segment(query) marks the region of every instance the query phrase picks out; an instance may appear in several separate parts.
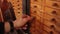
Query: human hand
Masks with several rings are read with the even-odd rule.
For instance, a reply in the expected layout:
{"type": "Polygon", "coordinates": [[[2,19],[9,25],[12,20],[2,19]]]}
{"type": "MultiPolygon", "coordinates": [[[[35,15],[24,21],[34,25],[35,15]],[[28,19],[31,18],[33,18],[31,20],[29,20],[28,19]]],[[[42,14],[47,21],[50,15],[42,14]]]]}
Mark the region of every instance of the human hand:
{"type": "Polygon", "coordinates": [[[23,16],[15,21],[14,22],[14,26],[15,28],[19,28],[26,24],[26,23],[32,19],[33,18],[27,15],[23,15],[23,16]]]}

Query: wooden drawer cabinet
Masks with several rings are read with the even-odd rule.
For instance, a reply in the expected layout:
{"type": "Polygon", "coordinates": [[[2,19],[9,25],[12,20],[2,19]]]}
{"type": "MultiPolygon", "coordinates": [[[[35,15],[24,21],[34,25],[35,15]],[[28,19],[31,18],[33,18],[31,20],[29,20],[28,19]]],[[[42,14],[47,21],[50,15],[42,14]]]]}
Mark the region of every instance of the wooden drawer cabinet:
{"type": "Polygon", "coordinates": [[[46,0],[46,4],[45,5],[50,7],[60,9],[60,2],[53,1],[47,0],[46,0]]]}
{"type": "MultiPolygon", "coordinates": [[[[36,18],[32,21],[30,29],[30,33],[33,34],[60,34],[60,33],[58,33],[52,28],[54,28],[58,31],[60,32],[60,22],[59,24],[60,20],[60,0],[30,0],[30,14],[33,18],[34,17],[36,18]]],[[[19,19],[20,16],[22,16],[22,10],[23,12],[22,7],[22,2],[23,4],[22,0],[8,0],[12,3],[14,10],[15,14],[17,19],[19,19]]]]}
{"type": "Polygon", "coordinates": [[[56,24],[60,22],[60,19],[58,17],[60,17],[60,2],[58,2],[59,0],[31,0],[31,4],[30,5],[31,5],[31,13],[32,15],[35,15],[36,18],[36,21],[34,23],[35,25],[34,26],[35,26],[35,32],[33,32],[31,31],[33,34],[40,34],[39,32],[39,30],[42,31],[43,33],[41,33],[41,34],[60,34],[53,29],[56,29],[57,31],[60,31],[59,27],[57,26],[58,24],[56,24]],[[43,26],[42,24],[44,24],[43,26]],[[40,2],[40,1],[42,1],[40,2]],[[54,20],[54,19],[56,19],[54,20]],[[39,29],[39,28],[41,28],[39,29]],[[39,2],[38,1],[39,1],[39,2]],[[39,4],[40,3],[40,4],[39,4]],[[37,22],[36,21],[37,21],[37,22]],[[40,26],[39,26],[40,25],[40,26]],[[40,29],[41,29],[41,30],[40,29]]]}

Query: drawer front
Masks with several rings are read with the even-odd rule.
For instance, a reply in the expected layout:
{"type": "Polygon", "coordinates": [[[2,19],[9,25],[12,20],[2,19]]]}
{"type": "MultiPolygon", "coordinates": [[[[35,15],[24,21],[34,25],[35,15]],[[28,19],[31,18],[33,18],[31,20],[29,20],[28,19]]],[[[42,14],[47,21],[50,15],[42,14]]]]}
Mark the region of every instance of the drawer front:
{"type": "Polygon", "coordinates": [[[45,26],[44,25],[44,30],[49,34],[58,34],[58,33],[51,29],[45,26]]]}
{"type": "Polygon", "coordinates": [[[37,4],[41,5],[42,1],[43,0],[31,0],[30,2],[33,4],[37,4]]]}
{"type": "Polygon", "coordinates": [[[47,7],[45,7],[45,11],[44,12],[50,15],[60,17],[60,10],[59,9],[55,9],[47,7]]]}
{"type": "Polygon", "coordinates": [[[56,17],[49,15],[45,13],[43,18],[49,20],[56,17]]]}
{"type": "Polygon", "coordinates": [[[51,19],[55,19],[59,22],[60,22],[60,18],[58,18],[52,15],[50,15],[41,11],[36,11],[36,14],[33,10],[32,13],[34,15],[36,15],[34,16],[38,18],[36,19],[40,18],[38,19],[42,18],[45,19],[49,21],[51,21],[51,19]]]}
{"type": "Polygon", "coordinates": [[[56,1],[60,2],[60,0],[49,0],[52,1],[56,1]]]}
{"type": "Polygon", "coordinates": [[[45,26],[54,31],[58,33],[60,32],[60,27],[56,26],[55,24],[51,22],[45,21],[44,24],[45,22],[45,26]]]}
{"type": "Polygon", "coordinates": [[[48,21],[45,20],[44,22],[45,26],[49,27],[49,28],[54,30],[55,31],[59,31],[60,33],[60,27],[58,27],[55,23],[48,21]]]}
{"type": "Polygon", "coordinates": [[[43,10],[42,6],[38,4],[29,4],[31,5],[31,9],[34,10],[43,10]]]}
{"type": "Polygon", "coordinates": [[[56,16],[52,16],[45,14],[43,18],[47,20],[48,21],[56,22],[60,22],[60,19],[55,17],[56,16]]]}
{"type": "Polygon", "coordinates": [[[58,2],[46,0],[46,4],[45,5],[49,7],[60,9],[60,2],[58,2]]]}

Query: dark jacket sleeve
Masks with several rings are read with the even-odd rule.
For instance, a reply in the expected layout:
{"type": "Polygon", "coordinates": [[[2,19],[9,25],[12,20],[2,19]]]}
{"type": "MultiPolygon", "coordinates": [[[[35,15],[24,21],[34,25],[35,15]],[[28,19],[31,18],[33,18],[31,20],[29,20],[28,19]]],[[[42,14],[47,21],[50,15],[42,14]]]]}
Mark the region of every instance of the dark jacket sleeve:
{"type": "Polygon", "coordinates": [[[0,22],[0,34],[4,34],[4,23],[0,22]]]}

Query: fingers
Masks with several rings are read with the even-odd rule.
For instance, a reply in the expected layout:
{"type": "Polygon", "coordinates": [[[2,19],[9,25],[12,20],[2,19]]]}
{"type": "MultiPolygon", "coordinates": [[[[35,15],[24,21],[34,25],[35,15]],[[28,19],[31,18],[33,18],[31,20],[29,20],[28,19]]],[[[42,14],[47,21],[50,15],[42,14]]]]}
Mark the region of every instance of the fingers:
{"type": "Polygon", "coordinates": [[[22,18],[26,18],[27,16],[28,15],[24,14],[23,13],[22,18]]]}
{"type": "Polygon", "coordinates": [[[28,16],[26,17],[28,21],[32,19],[32,17],[28,16]]]}
{"type": "Polygon", "coordinates": [[[28,16],[22,19],[26,21],[26,22],[32,20],[32,17],[28,16]]]}
{"type": "MultiPolygon", "coordinates": [[[[27,28],[26,24],[29,20],[29,22],[34,18],[30,16],[24,14],[23,16],[22,14],[22,19],[21,17],[18,21],[17,19],[19,25],[23,28],[22,29],[26,30],[27,28]],[[25,26],[24,27],[24,25],[25,25],[25,26]]],[[[18,28],[17,27],[17,29],[18,29],[18,28]]]]}
{"type": "Polygon", "coordinates": [[[26,30],[28,25],[25,25],[21,28],[24,30],[26,30]]]}
{"type": "MultiPolygon", "coordinates": [[[[33,20],[33,17],[27,16],[26,19],[27,21],[29,21],[29,22],[32,20],[33,20]],[[30,20],[30,21],[29,20],[30,20]]],[[[26,24],[22,27],[23,30],[26,30],[28,25],[26,24]]]]}

